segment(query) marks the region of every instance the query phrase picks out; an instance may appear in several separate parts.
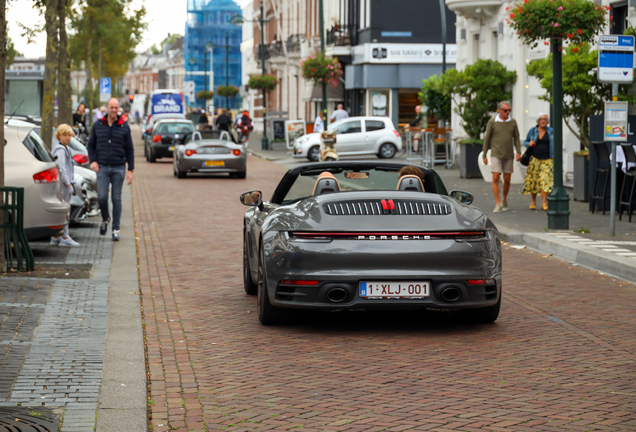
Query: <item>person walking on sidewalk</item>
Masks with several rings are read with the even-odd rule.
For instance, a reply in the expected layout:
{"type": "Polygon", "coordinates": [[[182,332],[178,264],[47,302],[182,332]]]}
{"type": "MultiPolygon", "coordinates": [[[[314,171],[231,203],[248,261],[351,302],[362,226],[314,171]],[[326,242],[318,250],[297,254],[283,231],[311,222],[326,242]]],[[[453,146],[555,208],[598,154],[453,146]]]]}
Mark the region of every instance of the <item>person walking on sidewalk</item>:
{"type": "MultiPolygon", "coordinates": [[[[72,128],[67,124],[62,124],[57,127],[55,135],[55,139],[52,144],[52,155],[56,157],[56,161],[59,167],[63,190],[62,190],[64,202],[70,202],[72,196],[74,175],[73,160],[70,151],[67,146],[74,134],[72,128]]],[[[52,236],[49,244],[70,247],[80,246],[80,244],[71,238],[69,234],[69,227],[68,223],[64,227],[63,236],[52,236]]]]}
{"type": "Polygon", "coordinates": [[[516,160],[519,161],[520,157],[520,137],[518,127],[516,121],[510,117],[511,104],[507,101],[503,101],[498,104],[498,115],[488,121],[483,144],[483,163],[488,166],[487,150],[491,149],[492,188],[496,203],[493,213],[510,210],[507,203],[507,197],[509,190],[511,177],[514,167],[514,159],[513,144],[517,151],[516,160]],[[500,201],[500,183],[501,174],[503,174],[503,196],[500,201]]]}
{"type": "Polygon", "coordinates": [[[532,201],[529,210],[536,210],[536,196],[540,192],[542,200],[542,211],[548,211],[547,196],[552,190],[553,184],[553,129],[547,126],[549,120],[547,114],[540,112],[537,121],[537,126],[532,127],[528,133],[524,145],[532,150],[532,154],[527,171],[522,192],[525,195],[532,194],[532,201]]]}
{"type": "Polygon", "coordinates": [[[121,197],[124,179],[131,185],[133,179],[134,159],[134,152],[130,128],[124,118],[118,114],[119,106],[117,99],[111,98],[108,103],[107,115],[93,125],[87,148],[89,154],[90,166],[97,174],[98,200],[103,220],[100,230],[100,235],[105,235],[110,219],[108,203],[109,188],[112,186],[111,196],[113,211],[112,240],[116,241],[120,240],[120,221],[122,210],[121,197]]]}

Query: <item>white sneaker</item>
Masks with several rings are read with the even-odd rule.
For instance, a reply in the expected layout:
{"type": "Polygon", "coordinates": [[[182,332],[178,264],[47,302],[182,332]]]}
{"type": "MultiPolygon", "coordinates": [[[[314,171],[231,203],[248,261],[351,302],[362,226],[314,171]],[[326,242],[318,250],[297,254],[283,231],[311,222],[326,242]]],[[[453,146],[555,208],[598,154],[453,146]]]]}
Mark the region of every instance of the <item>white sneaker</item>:
{"type": "Polygon", "coordinates": [[[69,236],[68,238],[62,238],[59,243],[60,246],[75,247],[80,246],[80,244],[79,243],[75,241],[69,236]]]}
{"type": "Polygon", "coordinates": [[[50,241],[50,245],[54,245],[59,246],[61,238],[61,237],[56,238],[52,237],[51,237],[50,241]]]}

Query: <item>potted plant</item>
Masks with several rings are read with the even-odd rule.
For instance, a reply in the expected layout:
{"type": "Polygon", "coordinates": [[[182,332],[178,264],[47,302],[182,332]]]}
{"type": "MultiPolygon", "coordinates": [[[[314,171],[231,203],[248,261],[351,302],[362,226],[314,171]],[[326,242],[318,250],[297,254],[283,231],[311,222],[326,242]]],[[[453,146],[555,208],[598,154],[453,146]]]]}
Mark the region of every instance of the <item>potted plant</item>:
{"type": "Polygon", "coordinates": [[[278,79],[272,75],[254,75],[249,78],[248,84],[249,88],[258,90],[267,91],[275,89],[278,83],[278,79]]]}
{"type": "Polygon", "coordinates": [[[480,178],[481,174],[478,164],[478,156],[481,151],[481,136],[485,132],[488,122],[497,108],[497,104],[501,101],[510,99],[512,93],[506,89],[517,79],[516,72],[507,70],[499,61],[480,59],[473,64],[468,66],[462,71],[451,69],[447,71],[437,79],[429,81],[432,88],[444,95],[449,95],[455,104],[455,111],[461,119],[462,129],[468,134],[468,139],[460,141],[460,176],[467,178],[480,178]]]}
{"type": "Polygon", "coordinates": [[[319,54],[312,54],[300,62],[302,74],[304,78],[311,81],[316,85],[329,82],[336,88],[342,73],[341,66],[337,58],[327,59],[324,53],[319,54]]]}
{"type": "Polygon", "coordinates": [[[576,201],[588,202],[589,198],[589,149],[578,151],[573,153],[574,157],[574,178],[573,199],[576,201]]]}
{"type": "Polygon", "coordinates": [[[239,89],[236,86],[228,85],[229,86],[219,85],[216,90],[216,94],[221,97],[232,97],[239,93],[239,89]]]}

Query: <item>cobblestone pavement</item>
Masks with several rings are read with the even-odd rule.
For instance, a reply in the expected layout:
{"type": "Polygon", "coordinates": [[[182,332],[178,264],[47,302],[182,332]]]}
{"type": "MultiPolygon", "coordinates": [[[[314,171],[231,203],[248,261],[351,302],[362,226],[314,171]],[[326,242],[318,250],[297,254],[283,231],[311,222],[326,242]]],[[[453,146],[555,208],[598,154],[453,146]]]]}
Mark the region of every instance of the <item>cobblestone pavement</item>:
{"type": "Polygon", "coordinates": [[[79,226],[71,228],[71,236],[82,245],[76,248],[62,248],[43,242],[31,243],[38,266],[47,263],[64,264],[70,266],[92,264],[91,279],[57,279],[16,277],[0,278],[0,406],[29,406],[63,408],[64,424],[61,430],[65,432],[94,431],[98,396],[101,383],[109,278],[113,246],[111,238],[99,236],[99,223],[95,221],[83,221],[79,226]]]}
{"type": "Polygon", "coordinates": [[[250,156],[247,180],[218,177],[175,179],[169,160],[151,164],[139,158],[133,192],[139,243],[140,271],[151,378],[153,431],[255,431],[299,429],[303,431],[493,431],[636,430],[636,341],[635,286],[525,249],[504,246],[504,298],[500,318],[494,325],[470,325],[440,313],[381,313],[303,314],[284,326],[262,327],[257,320],[255,298],[244,293],[242,285],[242,206],[238,200],[239,192],[259,188],[269,197],[285,168],[250,156]]]}

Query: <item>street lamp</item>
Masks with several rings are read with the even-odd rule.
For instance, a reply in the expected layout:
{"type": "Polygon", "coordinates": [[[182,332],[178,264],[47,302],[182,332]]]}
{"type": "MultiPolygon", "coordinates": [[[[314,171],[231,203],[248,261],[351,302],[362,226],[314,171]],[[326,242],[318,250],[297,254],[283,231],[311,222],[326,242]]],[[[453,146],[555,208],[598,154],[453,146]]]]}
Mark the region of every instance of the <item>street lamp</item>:
{"type": "MultiPolygon", "coordinates": [[[[225,74],[226,78],[225,83],[227,89],[229,86],[229,34],[230,33],[226,32],[226,41],[225,45],[226,57],[226,69],[225,74]]],[[[229,96],[226,95],[226,108],[229,109],[229,96]]]]}
{"type": "MultiPolygon", "coordinates": [[[[209,42],[204,45],[204,76],[205,74],[204,83],[204,90],[208,91],[208,73],[207,75],[208,67],[207,56],[208,50],[214,50],[213,49],[215,45],[211,42],[209,42]]],[[[212,52],[210,56],[211,58],[211,64],[213,64],[213,51],[212,52]]]]}
{"type": "MultiPolygon", "coordinates": [[[[261,55],[262,75],[265,76],[265,48],[264,25],[268,20],[264,20],[264,11],[263,4],[261,1],[260,12],[260,16],[258,20],[248,20],[240,15],[236,15],[232,20],[232,23],[239,26],[246,22],[260,22],[261,38],[261,55]]],[[[269,146],[267,135],[266,96],[266,90],[263,89],[262,93],[263,103],[263,126],[264,128],[262,142],[262,150],[268,150],[269,146]]]]}

